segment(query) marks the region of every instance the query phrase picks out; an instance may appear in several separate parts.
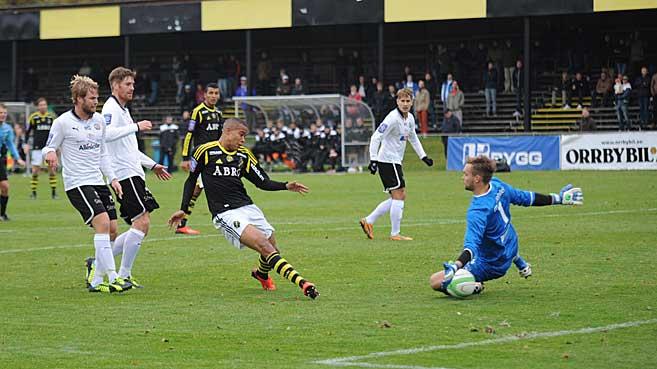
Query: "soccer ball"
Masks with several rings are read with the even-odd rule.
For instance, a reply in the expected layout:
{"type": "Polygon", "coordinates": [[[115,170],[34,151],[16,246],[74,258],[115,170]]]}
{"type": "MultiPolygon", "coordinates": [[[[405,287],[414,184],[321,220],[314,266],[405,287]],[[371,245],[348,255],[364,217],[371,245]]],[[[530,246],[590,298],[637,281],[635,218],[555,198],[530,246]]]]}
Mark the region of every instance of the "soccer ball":
{"type": "Polygon", "coordinates": [[[468,271],[464,269],[459,269],[455,274],[451,282],[447,287],[447,292],[452,296],[458,298],[463,298],[472,295],[479,287],[479,283],[475,281],[475,277],[468,271]]]}

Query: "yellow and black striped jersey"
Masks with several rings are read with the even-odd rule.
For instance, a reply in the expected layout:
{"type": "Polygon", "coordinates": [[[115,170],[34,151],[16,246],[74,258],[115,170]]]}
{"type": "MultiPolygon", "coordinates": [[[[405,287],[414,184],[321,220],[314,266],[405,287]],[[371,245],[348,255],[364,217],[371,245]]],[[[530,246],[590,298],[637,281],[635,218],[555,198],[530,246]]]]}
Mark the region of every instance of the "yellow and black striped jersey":
{"type": "Polygon", "coordinates": [[[192,147],[196,147],[212,141],[217,141],[221,135],[223,124],[222,112],[215,106],[210,108],[203,102],[193,109],[190,121],[188,123],[188,128],[183,143],[182,154],[183,160],[189,160],[192,153],[190,152],[192,147]]]}
{"type": "Polygon", "coordinates": [[[268,191],[286,190],[286,183],[271,180],[248,148],[241,146],[235,151],[227,151],[219,142],[215,141],[200,146],[195,149],[190,161],[190,175],[186,182],[181,209],[187,212],[189,203],[198,175],[202,176],[206,196],[209,209],[213,216],[231,209],[236,209],[253,203],[246,190],[242,181],[243,176],[259,188],[268,191]]]}
{"type": "Polygon", "coordinates": [[[32,149],[41,149],[45,146],[53,123],[56,117],[53,113],[47,112],[44,115],[39,112],[33,112],[28,118],[28,126],[24,137],[29,138],[30,134],[33,134],[33,140],[32,149]]]}

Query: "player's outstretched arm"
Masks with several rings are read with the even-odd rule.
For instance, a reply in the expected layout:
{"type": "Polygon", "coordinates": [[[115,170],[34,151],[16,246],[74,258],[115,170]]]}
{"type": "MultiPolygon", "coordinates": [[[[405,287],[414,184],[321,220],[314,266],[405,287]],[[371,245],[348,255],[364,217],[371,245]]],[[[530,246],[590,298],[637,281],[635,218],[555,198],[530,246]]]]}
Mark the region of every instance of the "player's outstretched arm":
{"type": "Polygon", "coordinates": [[[286,187],[288,191],[297,192],[303,194],[307,193],[310,191],[308,187],[301,183],[295,181],[286,183],[286,187]]]}

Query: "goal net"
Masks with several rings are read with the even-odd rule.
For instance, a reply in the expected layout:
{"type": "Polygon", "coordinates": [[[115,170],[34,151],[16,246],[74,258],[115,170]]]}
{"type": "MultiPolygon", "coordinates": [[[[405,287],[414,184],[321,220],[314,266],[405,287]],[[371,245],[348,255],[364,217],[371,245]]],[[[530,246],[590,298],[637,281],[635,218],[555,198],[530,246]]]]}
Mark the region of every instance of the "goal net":
{"type": "MultiPolygon", "coordinates": [[[[294,141],[295,146],[304,145],[312,145],[298,149],[306,153],[312,149],[312,155],[326,151],[328,155],[339,160],[343,168],[354,170],[369,164],[369,141],[375,126],[374,116],[370,108],[365,103],[337,94],[319,95],[271,96],[233,97],[236,117],[245,118],[251,131],[263,135],[258,131],[275,132],[288,141],[294,141]],[[281,130],[284,134],[280,135],[281,130]]],[[[297,164],[306,165],[303,159],[296,160],[297,164]]]]}

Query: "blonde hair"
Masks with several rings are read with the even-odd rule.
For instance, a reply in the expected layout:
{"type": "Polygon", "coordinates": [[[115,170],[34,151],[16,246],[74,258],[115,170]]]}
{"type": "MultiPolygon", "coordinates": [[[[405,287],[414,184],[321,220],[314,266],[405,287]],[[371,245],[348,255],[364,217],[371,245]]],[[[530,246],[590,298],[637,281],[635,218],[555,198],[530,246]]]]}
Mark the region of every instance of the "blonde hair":
{"type": "Polygon", "coordinates": [[[84,98],[90,90],[98,90],[99,86],[94,80],[87,76],[81,76],[76,74],[72,78],[70,84],[71,95],[71,99],[74,105],[76,102],[78,97],[84,98]]]}
{"type": "Polygon", "coordinates": [[[413,99],[413,91],[409,88],[403,88],[399,90],[398,90],[396,94],[397,98],[407,97],[411,99],[413,99]]]}
{"type": "Polygon", "coordinates": [[[113,83],[116,82],[122,82],[125,78],[130,77],[135,78],[137,74],[133,71],[127,68],[123,67],[118,67],[113,69],[110,73],[108,78],[111,89],[113,83]]]}

